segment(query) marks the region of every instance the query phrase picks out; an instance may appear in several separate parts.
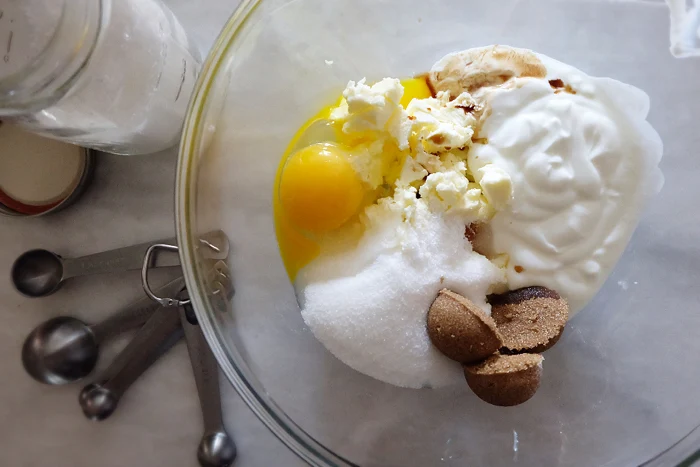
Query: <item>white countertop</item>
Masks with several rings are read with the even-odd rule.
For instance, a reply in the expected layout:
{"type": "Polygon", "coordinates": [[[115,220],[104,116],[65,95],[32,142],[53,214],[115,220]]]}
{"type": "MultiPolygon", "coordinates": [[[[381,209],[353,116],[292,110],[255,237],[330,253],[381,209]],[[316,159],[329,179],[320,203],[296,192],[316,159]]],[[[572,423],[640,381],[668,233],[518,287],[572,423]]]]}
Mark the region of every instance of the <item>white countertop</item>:
{"type": "MultiPolygon", "coordinates": [[[[0,218],[0,316],[4,325],[0,328],[0,373],[4,380],[0,387],[0,465],[16,467],[55,466],[60,467],[197,466],[195,452],[203,429],[195,386],[185,344],[181,342],[131,387],[110,419],[102,422],[90,422],[83,416],[77,400],[80,389],[91,380],[59,387],[42,385],[29,378],[21,368],[20,351],[23,340],[34,326],[53,316],[68,315],[93,323],[142,295],[138,272],[70,281],[55,295],[41,299],[22,298],[10,285],[9,270],[14,259],[25,250],[44,247],[66,256],[77,256],[174,235],[173,202],[176,150],[155,155],[134,158],[106,155],[99,156],[93,185],[79,202],[62,213],[38,219],[0,218]]],[[[222,395],[226,425],[238,447],[237,467],[299,466],[303,464],[262,425],[222,376],[222,395]]],[[[169,4],[198,45],[206,51],[235,7],[238,1],[206,0],[196,2],[169,0],[169,4]]],[[[104,367],[116,351],[127,342],[123,340],[103,348],[100,367],[104,367]]]]}

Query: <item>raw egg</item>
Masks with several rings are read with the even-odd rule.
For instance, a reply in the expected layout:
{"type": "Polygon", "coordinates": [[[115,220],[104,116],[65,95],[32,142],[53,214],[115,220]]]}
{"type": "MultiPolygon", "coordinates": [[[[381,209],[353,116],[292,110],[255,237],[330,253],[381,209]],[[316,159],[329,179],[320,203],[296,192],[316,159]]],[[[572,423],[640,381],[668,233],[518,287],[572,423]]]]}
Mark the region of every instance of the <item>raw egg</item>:
{"type": "Polygon", "coordinates": [[[313,234],[321,234],[341,227],[358,211],[364,195],[363,183],[348,160],[349,154],[338,145],[330,143],[316,143],[299,150],[290,156],[283,169],[280,181],[279,196],[283,213],[295,227],[313,234]]]}
{"type": "MultiPolygon", "coordinates": [[[[289,143],[278,169],[273,196],[273,204],[276,233],[282,259],[291,281],[294,282],[298,271],[314,259],[321,252],[319,240],[325,232],[350,224],[364,204],[366,190],[348,160],[348,147],[358,142],[349,140],[329,118],[332,109],[338,105],[337,101],[322,109],[301,127],[289,143]]],[[[401,102],[404,109],[413,98],[427,98],[432,94],[425,78],[403,79],[404,93],[401,102]]]]}

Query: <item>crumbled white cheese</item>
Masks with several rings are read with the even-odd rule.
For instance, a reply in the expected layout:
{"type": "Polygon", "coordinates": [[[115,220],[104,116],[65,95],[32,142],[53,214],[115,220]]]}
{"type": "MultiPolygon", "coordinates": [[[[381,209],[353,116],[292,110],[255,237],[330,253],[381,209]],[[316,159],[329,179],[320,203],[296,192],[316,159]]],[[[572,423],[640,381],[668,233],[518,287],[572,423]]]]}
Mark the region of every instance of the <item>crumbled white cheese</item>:
{"type": "Polygon", "coordinates": [[[378,200],[377,204],[381,209],[368,208],[368,218],[376,217],[388,212],[400,213],[405,220],[410,220],[418,205],[433,212],[459,216],[466,223],[489,220],[497,210],[502,209],[508,204],[512,195],[512,185],[508,173],[495,167],[480,167],[474,175],[476,181],[471,181],[467,159],[477,121],[473,114],[479,106],[466,91],[450,101],[449,93],[440,92],[435,98],[413,99],[405,111],[400,103],[404,90],[399,80],[386,78],[370,87],[364,79],[358,82],[349,82],[339,106],[332,110],[330,118],[342,126],[342,133],[363,142],[351,146],[350,162],[366,184],[374,190],[383,185],[393,185],[394,194],[378,200]]]}
{"type": "Polygon", "coordinates": [[[440,92],[436,98],[414,99],[410,102],[406,110],[412,123],[412,130],[418,137],[427,153],[437,153],[470,146],[476,119],[471,113],[477,106],[468,93],[462,93],[455,99],[451,101],[448,93],[440,92]]]}
{"type": "Polygon", "coordinates": [[[511,178],[507,172],[495,164],[488,164],[476,170],[474,175],[489,203],[497,210],[503,210],[510,202],[512,198],[512,191],[513,191],[511,178]]]}
{"type": "Polygon", "coordinates": [[[360,177],[371,189],[375,189],[383,183],[384,176],[387,171],[387,160],[383,156],[385,141],[382,137],[373,141],[359,144],[353,147],[349,160],[351,164],[360,177]]]}
{"type": "Polygon", "coordinates": [[[416,161],[421,165],[430,173],[453,171],[465,172],[467,167],[466,158],[466,151],[454,150],[438,154],[432,154],[427,152],[419,145],[412,154],[416,161]]]}
{"type": "Polygon", "coordinates": [[[378,132],[388,132],[394,140],[400,150],[408,150],[408,139],[411,126],[404,109],[400,103],[404,90],[399,80],[392,78],[386,78],[371,86],[367,86],[365,78],[358,82],[350,81],[343,93],[344,98],[340,105],[332,111],[330,118],[335,121],[343,122],[342,131],[348,135],[378,132]]]}
{"type": "Polygon", "coordinates": [[[428,175],[428,171],[412,157],[407,156],[404,162],[397,184],[404,186],[423,179],[428,175]]]}
{"type": "MultiPolygon", "coordinates": [[[[390,217],[399,216],[403,222],[410,223],[418,209],[426,209],[425,203],[417,198],[417,191],[415,187],[411,186],[401,186],[396,189],[393,195],[379,199],[377,203],[368,207],[365,211],[363,217],[364,224],[369,227],[376,226],[388,221],[390,217]]],[[[401,232],[396,232],[397,236],[401,237],[401,232]]]]}
{"type": "Polygon", "coordinates": [[[428,205],[433,212],[441,212],[459,215],[464,219],[465,223],[487,220],[494,214],[477,183],[471,182],[461,173],[456,171],[440,172],[429,175],[419,190],[421,197],[428,205]]]}

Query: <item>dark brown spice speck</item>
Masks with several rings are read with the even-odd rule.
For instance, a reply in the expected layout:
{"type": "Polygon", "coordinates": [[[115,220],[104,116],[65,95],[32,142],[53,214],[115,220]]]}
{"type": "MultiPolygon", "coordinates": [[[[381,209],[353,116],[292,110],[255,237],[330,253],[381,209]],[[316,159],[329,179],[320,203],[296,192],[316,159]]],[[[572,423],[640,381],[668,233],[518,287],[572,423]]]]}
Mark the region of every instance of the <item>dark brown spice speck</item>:
{"type": "Polygon", "coordinates": [[[466,113],[470,113],[474,111],[476,107],[472,104],[469,105],[465,106],[463,106],[459,105],[454,107],[457,108],[461,109],[466,113]]]}
{"type": "Polygon", "coordinates": [[[565,86],[563,81],[560,79],[552,79],[554,80],[549,80],[549,83],[551,87],[555,89],[562,88],[565,86]]]}

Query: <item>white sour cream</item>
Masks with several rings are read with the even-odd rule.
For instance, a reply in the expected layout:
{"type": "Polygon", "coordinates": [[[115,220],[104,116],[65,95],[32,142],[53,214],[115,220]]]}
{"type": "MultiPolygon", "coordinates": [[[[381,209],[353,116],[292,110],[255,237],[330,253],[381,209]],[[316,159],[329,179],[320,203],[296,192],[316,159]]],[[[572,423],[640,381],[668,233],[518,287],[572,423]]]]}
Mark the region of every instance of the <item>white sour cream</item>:
{"type": "Polygon", "coordinates": [[[514,87],[494,89],[486,98],[486,115],[479,136],[486,139],[486,144],[476,144],[470,153],[469,166],[473,171],[490,163],[500,167],[510,175],[513,185],[513,202],[494,217],[491,223],[493,253],[508,254],[507,281],[510,289],[531,285],[546,286],[557,291],[569,301],[572,312],[579,311],[596,293],[620,257],[636,226],[644,200],[661,188],[663,180],[658,164],[662,154],[662,141],[646,120],[650,102],[643,91],[608,78],[593,78],[572,67],[540,55],[548,71],[547,79],[517,78],[514,87]],[[549,81],[560,79],[577,93],[555,92],[549,81]]]}

